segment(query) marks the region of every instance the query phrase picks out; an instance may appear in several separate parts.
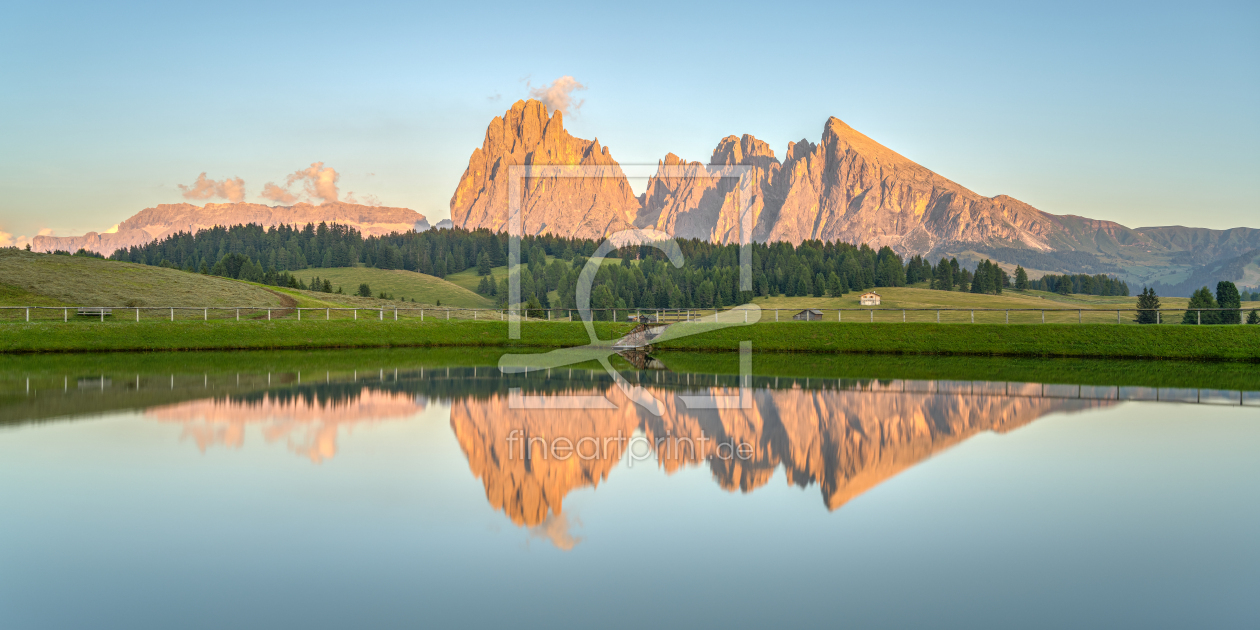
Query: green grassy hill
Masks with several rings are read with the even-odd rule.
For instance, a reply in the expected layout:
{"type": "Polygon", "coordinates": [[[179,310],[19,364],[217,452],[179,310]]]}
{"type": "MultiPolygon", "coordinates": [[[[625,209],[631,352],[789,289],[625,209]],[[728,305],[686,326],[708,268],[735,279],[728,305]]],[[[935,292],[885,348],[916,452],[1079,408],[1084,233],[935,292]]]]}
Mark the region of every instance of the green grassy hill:
{"type": "MultiPolygon", "coordinates": [[[[399,300],[414,300],[419,303],[437,304],[470,308],[493,308],[493,301],[479,295],[461,284],[420,273],[402,270],[385,270],[363,267],[343,268],[316,268],[293,272],[306,283],[314,276],[331,281],[334,287],[340,286],[346,294],[356,293],[361,282],[368,284],[374,295],[384,292],[399,300]]],[[[472,277],[476,278],[472,284],[474,290],[479,279],[475,274],[475,270],[471,270],[472,277]]],[[[500,273],[501,278],[505,273],[500,273]]]]}
{"type": "Polygon", "coordinates": [[[261,286],[229,279],[194,274],[172,269],[83,257],[45,254],[0,248],[0,305],[58,306],[69,305],[96,306],[236,306],[279,307],[287,303],[282,296],[261,286]]]}

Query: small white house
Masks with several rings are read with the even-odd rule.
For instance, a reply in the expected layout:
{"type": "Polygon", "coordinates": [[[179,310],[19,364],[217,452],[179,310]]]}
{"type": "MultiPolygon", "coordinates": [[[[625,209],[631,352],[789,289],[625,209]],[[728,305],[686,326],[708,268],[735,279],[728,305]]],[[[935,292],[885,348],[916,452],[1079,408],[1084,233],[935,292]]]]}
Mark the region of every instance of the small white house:
{"type": "Polygon", "coordinates": [[[877,293],[873,292],[869,292],[859,296],[860,305],[865,306],[878,306],[881,302],[881,296],[877,293]]]}

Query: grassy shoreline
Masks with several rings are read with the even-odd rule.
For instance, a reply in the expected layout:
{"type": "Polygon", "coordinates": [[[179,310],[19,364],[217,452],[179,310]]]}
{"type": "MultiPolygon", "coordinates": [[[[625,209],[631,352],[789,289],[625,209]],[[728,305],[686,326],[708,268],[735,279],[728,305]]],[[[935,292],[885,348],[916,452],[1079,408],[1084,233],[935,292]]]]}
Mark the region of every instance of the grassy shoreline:
{"type": "Polygon", "coordinates": [[[975,356],[1211,360],[1260,362],[1260,326],[1121,326],[1102,324],[1047,325],[1041,324],[967,324],[879,323],[792,322],[788,323],[761,323],[754,326],[725,328],[699,335],[670,340],[660,345],[659,349],[695,351],[737,350],[740,340],[751,340],[755,351],[781,352],[975,356]]]}
{"type": "MultiPolygon", "coordinates": [[[[784,353],[1035,357],[1213,360],[1260,362],[1260,326],[1120,326],[1100,324],[1060,325],[927,324],[897,323],[773,322],[719,329],[662,342],[654,349],[717,352],[738,350],[740,340],[752,340],[754,351],[784,353]]],[[[509,340],[507,322],[446,321],[421,323],[412,321],[213,321],[111,322],[90,325],[37,322],[0,326],[0,354],[20,353],[379,348],[418,347],[519,347],[556,348],[584,345],[590,342],[580,322],[526,322],[521,327],[521,340],[509,340]]],[[[614,339],[631,329],[628,323],[595,322],[600,339],[614,339]]]]}
{"type": "MultiPolygon", "coordinates": [[[[41,353],[185,351],[216,350],[293,350],[413,347],[525,347],[554,348],[578,346],[591,343],[581,323],[529,323],[521,326],[521,340],[509,340],[507,322],[480,322],[464,320],[431,323],[383,321],[237,321],[210,320],[163,322],[108,322],[92,325],[35,322],[0,326],[0,354],[41,353]]],[[[631,328],[628,324],[595,322],[596,333],[603,339],[616,338],[631,328]]]]}

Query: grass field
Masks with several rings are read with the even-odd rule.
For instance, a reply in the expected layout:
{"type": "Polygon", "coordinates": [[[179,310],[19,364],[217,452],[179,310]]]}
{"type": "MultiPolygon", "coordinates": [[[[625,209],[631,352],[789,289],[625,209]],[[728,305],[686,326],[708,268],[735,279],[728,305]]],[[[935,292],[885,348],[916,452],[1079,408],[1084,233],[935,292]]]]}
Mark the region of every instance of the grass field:
{"type": "MultiPolygon", "coordinates": [[[[905,322],[937,322],[935,309],[996,309],[1002,312],[976,310],[974,323],[1006,323],[1006,309],[1011,309],[1010,323],[1041,323],[1044,309],[1046,323],[1078,323],[1078,319],[1085,323],[1116,323],[1116,312],[1104,309],[1136,309],[1136,297],[1110,297],[1075,295],[1066,296],[1040,291],[1005,291],[1000,296],[904,287],[875,288],[882,298],[879,307],[862,307],[859,303],[860,292],[854,292],[839,298],[783,297],[756,298],[753,304],[763,309],[762,321],[774,321],[774,309],[779,309],[779,320],[786,320],[805,308],[832,309],[876,309],[872,320],[876,322],[901,322],[903,316],[900,309],[906,309],[905,322]]],[[[942,311],[940,317],[941,323],[971,323],[972,312],[942,311]]],[[[1161,309],[1186,308],[1189,298],[1161,298],[1161,309]]],[[[840,319],[852,318],[856,321],[871,321],[870,313],[841,313],[840,319]]],[[[1180,322],[1182,313],[1163,313],[1167,322],[1180,322]]],[[[1135,317],[1132,312],[1121,312],[1121,323],[1133,323],[1135,317]]],[[[1243,303],[1243,309],[1260,308],[1260,302],[1243,303]]],[[[823,319],[834,322],[838,313],[828,311],[823,319]]]]}
{"type": "Polygon", "coordinates": [[[284,306],[284,300],[281,296],[260,286],[228,279],[189,273],[172,269],[82,257],[52,255],[0,248],[0,301],[3,305],[168,306],[284,306]]]}
{"type": "MultiPolygon", "coordinates": [[[[86,322],[71,326],[57,322],[38,322],[0,326],[0,353],[53,352],[140,351],[273,349],[308,349],[463,346],[474,347],[570,347],[591,343],[582,324],[536,322],[522,326],[522,339],[509,341],[507,322],[458,320],[430,322],[379,320],[365,317],[356,321],[315,319],[311,320],[191,321],[153,321],[137,323],[126,321],[86,322]]],[[[628,324],[596,323],[596,329],[602,339],[616,339],[630,329],[628,324]]]]}
{"type": "MultiPolygon", "coordinates": [[[[343,287],[344,294],[294,290],[171,269],[83,257],[58,256],[0,248],[0,306],[40,306],[51,307],[78,306],[142,307],[140,319],[170,320],[169,307],[192,309],[175,311],[174,319],[236,319],[235,307],[243,307],[241,318],[266,319],[266,308],[273,308],[273,318],[294,317],[285,307],[322,308],[385,308],[441,305],[462,308],[493,308],[492,301],[437,278],[411,272],[360,268],[308,269],[296,273],[306,281],[317,275],[343,287]],[[367,282],[376,294],[383,290],[397,299],[384,300],[354,296],[360,282],[367,282]],[[204,312],[191,307],[233,307],[227,310],[204,312]]],[[[63,311],[32,311],[32,319],[62,320],[63,311]]],[[[0,321],[24,321],[24,311],[0,311],[0,321]]],[[[134,312],[113,312],[112,319],[134,319],[134,312]]],[[[457,311],[452,317],[473,317],[457,311]]]]}
{"type": "MultiPolygon", "coordinates": [[[[433,276],[404,270],[385,270],[362,267],[343,268],[316,268],[295,272],[305,283],[315,276],[329,280],[336,287],[341,286],[345,294],[354,294],[361,283],[367,283],[375,296],[383,291],[398,300],[405,299],[433,305],[454,306],[469,308],[493,308],[493,301],[475,293],[476,280],[471,288],[433,276]]],[[[475,278],[475,269],[471,272],[475,278]]]]}
{"type": "MultiPolygon", "coordinates": [[[[1260,361],[1260,326],[1117,326],[1113,324],[1052,325],[960,325],[809,322],[768,323],[713,329],[713,325],[685,324],[709,329],[700,334],[657,341],[656,350],[735,351],[741,341],[750,340],[757,352],[850,353],[936,355],[1129,358],[1260,361]]],[[[456,346],[484,347],[503,346],[567,347],[589,343],[579,323],[534,321],[522,323],[523,340],[508,341],[506,322],[435,318],[394,321],[390,313],[365,313],[353,322],[346,313],[326,322],[318,310],[299,322],[293,318],[249,321],[126,321],[34,322],[0,325],[0,353],[45,352],[456,346]]],[[[631,329],[627,323],[595,323],[602,339],[613,339],[631,329]]]]}
{"type": "Polygon", "coordinates": [[[726,327],[691,336],[663,340],[655,345],[662,350],[735,351],[741,341],[750,340],[755,351],[786,352],[905,354],[1105,358],[1143,358],[1260,361],[1260,326],[1120,326],[1104,324],[1058,325],[1022,324],[1005,325],[979,324],[940,325],[917,323],[899,323],[771,322],[745,326],[726,327]]]}

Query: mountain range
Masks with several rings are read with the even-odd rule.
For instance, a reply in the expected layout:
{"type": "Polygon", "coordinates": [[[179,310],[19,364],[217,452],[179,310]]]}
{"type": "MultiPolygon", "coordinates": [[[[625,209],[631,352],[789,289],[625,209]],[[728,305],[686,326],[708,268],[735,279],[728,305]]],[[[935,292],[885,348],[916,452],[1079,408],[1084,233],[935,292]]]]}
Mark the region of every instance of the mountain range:
{"type": "MultiPolygon", "coordinates": [[[[638,227],[675,237],[730,243],[740,242],[739,208],[742,194],[751,213],[752,241],[839,241],[889,247],[904,257],[957,257],[966,267],[988,258],[1009,270],[1020,264],[1035,278],[1045,273],[1112,273],[1133,286],[1151,285],[1165,295],[1186,295],[1198,287],[1226,278],[1246,287],[1260,287],[1260,230],[1243,227],[1221,230],[1175,226],[1130,228],[1111,221],[1048,213],[1006,195],[983,197],[874,141],[833,116],[824,123],[819,141],[790,142],[781,160],[768,144],[748,134],[721,138],[706,162],[688,161],[670,152],[659,161],[642,194],[635,195],[621,166],[601,142],[574,137],[564,129],[563,113],[532,100],[518,101],[489,124],[481,147],[474,149],[450,201],[450,217],[436,226],[507,231],[510,166],[582,166],[581,178],[552,173],[521,181],[522,232],[599,239],[638,227]],[[731,176],[735,166],[746,173],[741,180],[731,176]]],[[[165,204],[145,209],[106,232],[67,237],[35,236],[31,246],[37,251],[89,249],[103,255],[178,233],[246,223],[274,226],[336,221],[372,235],[430,229],[426,217],[410,209],[331,202],[278,206],[250,203],[165,204]]]]}
{"type": "Polygon", "coordinates": [[[707,163],[686,161],[670,152],[660,161],[643,194],[635,196],[621,167],[605,145],[572,136],[563,127],[563,112],[550,113],[538,100],[518,101],[502,116],[492,119],[481,147],[474,150],[449,206],[456,227],[506,230],[509,167],[515,165],[578,165],[594,168],[581,178],[541,177],[523,181],[522,224],[525,234],[553,234],[599,239],[630,228],[654,229],[675,237],[730,243],[739,241],[739,195],[749,194],[753,241],[840,241],[890,247],[903,256],[956,257],[965,263],[987,258],[1011,268],[1019,263],[1032,273],[1112,273],[1132,283],[1178,287],[1226,266],[1244,283],[1260,284],[1260,230],[1242,227],[1222,230],[1174,226],[1130,228],[1111,221],[1048,213],[1006,195],[982,196],[922,166],[871,139],[833,116],[824,123],[820,140],[789,143],[781,161],[766,143],[748,134],[720,139],[707,163]],[[747,182],[718,177],[732,166],[748,167],[747,182]]]}
{"type": "Polygon", "coordinates": [[[337,223],[354,227],[366,235],[383,235],[393,232],[420,231],[430,228],[425,216],[406,208],[369,206],[338,202],[318,204],[300,203],[290,206],[270,206],[252,203],[208,203],[202,206],[185,203],[160,205],[143,210],[104,233],[90,232],[82,236],[36,236],[32,241],[32,250],[46,252],[61,250],[75,252],[82,248],[108,256],[118,249],[144,244],[182,231],[191,233],[212,227],[254,223],[266,227],[278,225],[301,225],[324,222],[337,223]]]}

